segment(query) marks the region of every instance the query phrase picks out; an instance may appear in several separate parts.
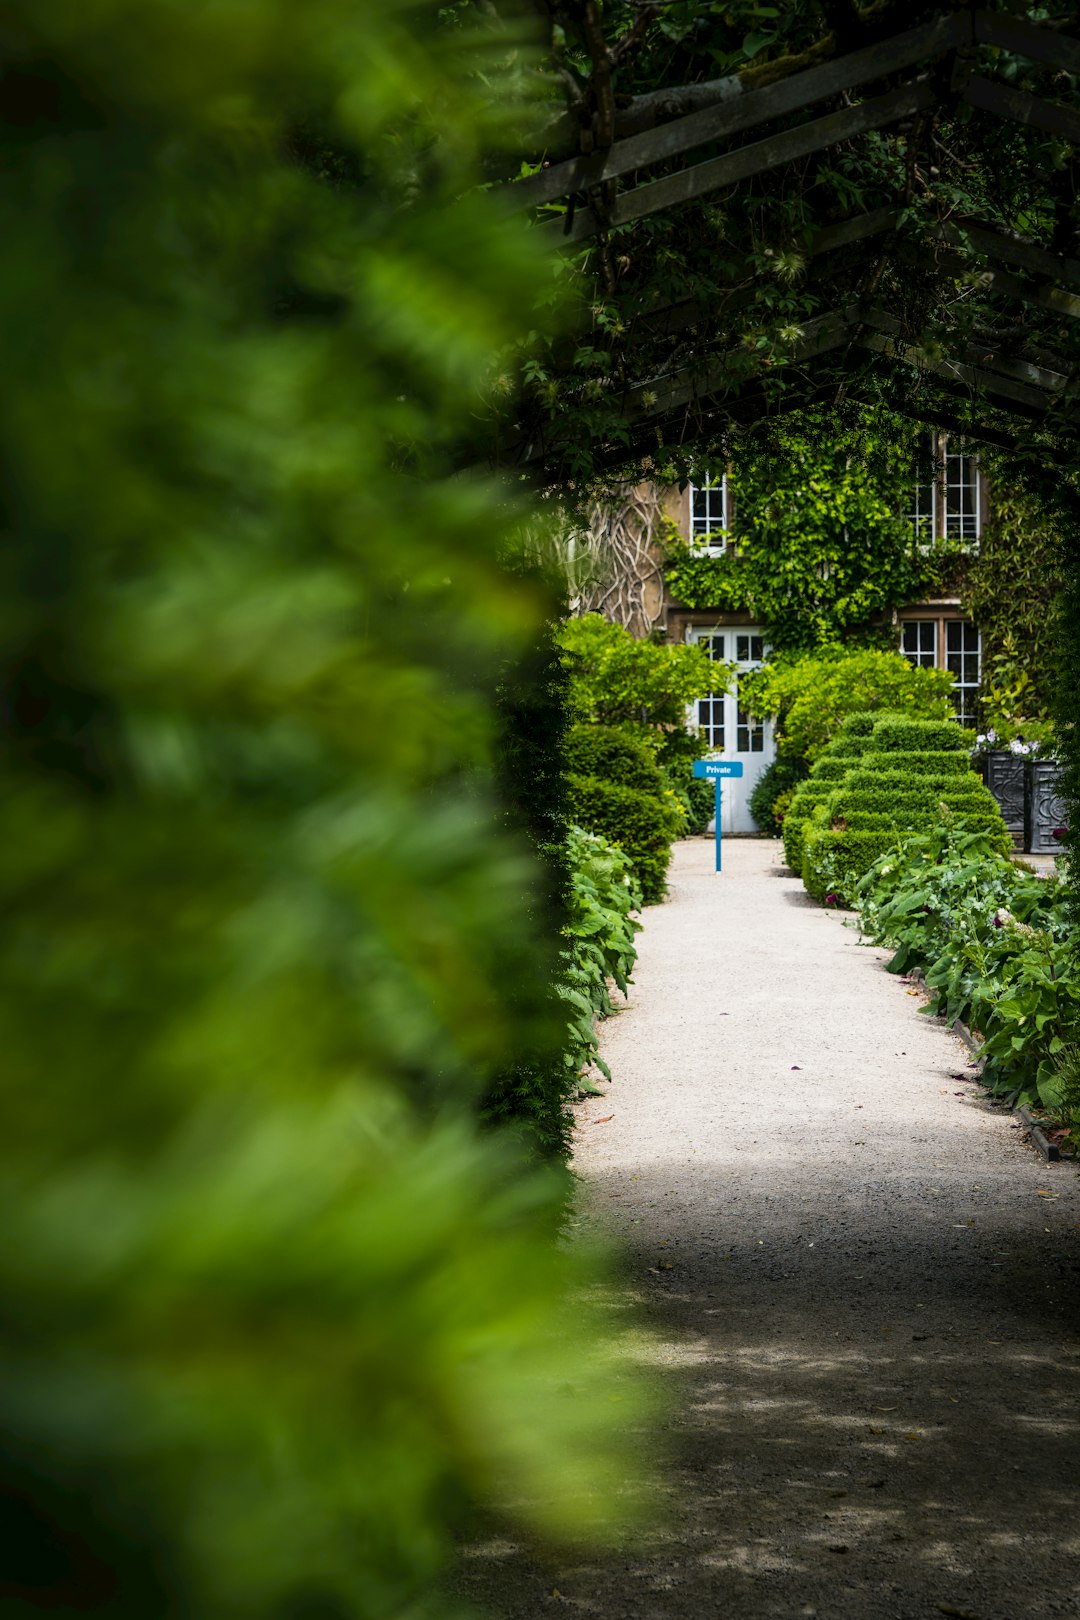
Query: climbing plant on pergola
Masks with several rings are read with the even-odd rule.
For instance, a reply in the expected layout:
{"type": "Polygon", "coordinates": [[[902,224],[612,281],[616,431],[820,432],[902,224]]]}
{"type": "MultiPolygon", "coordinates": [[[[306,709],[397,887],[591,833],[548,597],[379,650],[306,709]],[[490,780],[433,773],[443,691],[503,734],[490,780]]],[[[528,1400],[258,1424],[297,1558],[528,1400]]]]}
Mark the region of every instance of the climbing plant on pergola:
{"type": "Polygon", "coordinates": [[[974,7],[822,0],[775,6],[752,0],[675,0],[637,5],[627,0],[536,0],[548,41],[549,120],[506,193],[560,258],[573,312],[560,336],[530,350],[500,423],[497,461],[562,487],[591,488],[604,479],[685,477],[695,456],[715,462],[734,451],[740,434],[773,416],[814,403],[875,405],[997,447],[1013,480],[1037,492],[1068,536],[1070,589],[1061,620],[1060,714],[1075,803],[1080,804],[1080,754],[1069,707],[1080,676],[1080,552],[1070,543],[1080,517],[1080,166],[1080,28],[1070,34],[1071,10],[1001,3],[974,7]]]}
{"type": "Polygon", "coordinates": [[[573,480],[610,466],[657,467],[707,443],[719,448],[738,426],[815,399],[863,398],[994,443],[1057,461],[1080,425],[1075,376],[1080,361],[1080,244],[1077,239],[1075,142],[1080,135],[1080,44],[1049,18],[1034,22],[1008,9],[853,5],[596,4],[543,4],[551,39],[550,80],[566,88],[566,110],[551,120],[528,173],[509,193],[561,255],[578,294],[576,327],[528,363],[524,387],[503,427],[500,460],[573,480]]]}

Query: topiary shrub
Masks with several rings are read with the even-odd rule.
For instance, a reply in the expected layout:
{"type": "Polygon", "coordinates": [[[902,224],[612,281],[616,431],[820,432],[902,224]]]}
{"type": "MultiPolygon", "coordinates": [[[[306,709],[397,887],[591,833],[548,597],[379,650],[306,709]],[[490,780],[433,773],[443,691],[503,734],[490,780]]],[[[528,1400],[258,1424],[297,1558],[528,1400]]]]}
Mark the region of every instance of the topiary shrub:
{"type": "Polygon", "coordinates": [[[826,781],[835,782],[841,781],[852,767],[853,761],[847,758],[824,757],[818,761],[814,769],[813,774],[814,780],[822,782],[826,781]]]}
{"type": "Polygon", "coordinates": [[[660,797],[669,785],[664,772],[656,761],[655,752],[646,741],[618,726],[579,723],[568,729],[565,744],[566,767],[577,775],[596,777],[660,797]]]}
{"type": "Polygon", "coordinates": [[[762,773],[752,791],[749,800],[750,812],[761,831],[775,837],[779,835],[783,817],[777,814],[777,804],[780,798],[791,794],[799,782],[806,778],[806,768],[799,762],[790,762],[777,759],[770,763],[762,773]]]}
{"type": "MultiPolygon", "coordinates": [[[[985,832],[1005,854],[1009,840],[996,801],[971,769],[966,752],[939,748],[920,753],[903,747],[893,751],[880,746],[882,740],[900,732],[906,744],[916,733],[937,744],[942,740],[943,728],[935,725],[900,725],[890,721],[876,726],[871,735],[872,748],[852,763],[824,801],[811,808],[798,837],[792,839],[792,852],[801,854],[801,872],[807,891],[820,900],[832,895],[835,904],[851,904],[860,878],[903,831],[916,831],[949,816],[968,830],[985,832]]],[[[832,780],[830,769],[843,762],[823,759],[817,764],[807,786],[832,780]]]]}
{"type": "Polygon", "coordinates": [[[871,745],[870,735],[840,735],[828,744],[821,757],[823,759],[841,759],[852,760],[860,758],[871,745]]]}
{"type": "Polygon", "coordinates": [[[888,717],[879,719],[872,732],[874,749],[891,753],[901,752],[922,754],[941,751],[953,752],[967,749],[974,739],[954,721],[913,721],[888,717]]]}
{"type": "Polygon", "coordinates": [[[785,814],[782,830],[785,863],[797,874],[802,870],[803,830],[810,815],[814,808],[828,799],[833,786],[830,782],[819,782],[812,778],[799,784],[785,814]]]}
{"type": "MultiPolygon", "coordinates": [[[[859,756],[857,766],[862,771],[914,771],[920,776],[949,777],[970,774],[971,768],[967,752],[937,750],[916,755],[878,749],[876,732],[871,741],[872,747],[859,756]]],[[[819,771],[830,762],[824,759],[818,767],[819,771]]]]}
{"type": "Polygon", "coordinates": [[[645,903],[656,903],[664,897],[672,841],[683,833],[685,822],[681,807],[668,789],[663,797],[599,777],[568,772],[566,781],[569,815],[577,824],[603,836],[629,856],[645,903]]]}
{"type": "Polygon", "coordinates": [[[801,875],[807,891],[818,901],[849,905],[859,881],[879,857],[896,844],[899,832],[893,827],[836,830],[810,824],[806,831],[801,875]]]}

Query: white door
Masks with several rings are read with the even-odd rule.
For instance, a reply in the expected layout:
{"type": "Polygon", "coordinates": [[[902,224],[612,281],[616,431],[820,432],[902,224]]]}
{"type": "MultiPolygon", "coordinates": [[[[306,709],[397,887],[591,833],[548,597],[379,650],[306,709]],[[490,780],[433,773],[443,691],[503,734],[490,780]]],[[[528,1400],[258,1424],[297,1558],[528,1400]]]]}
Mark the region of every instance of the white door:
{"type": "Polygon", "coordinates": [[[753,626],[687,628],[687,639],[704,644],[714,661],[735,666],[735,677],[728,692],[719,691],[695,701],[690,722],[700,728],[708,745],[708,752],[722,754],[724,758],[743,763],[743,777],[723,782],[722,832],[727,833],[752,833],[759,830],[749,811],[749,796],[766,766],[776,758],[772,722],[752,719],[739,705],[738,686],[740,674],[761,666],[767,651],[762,630],[753,626]]]}

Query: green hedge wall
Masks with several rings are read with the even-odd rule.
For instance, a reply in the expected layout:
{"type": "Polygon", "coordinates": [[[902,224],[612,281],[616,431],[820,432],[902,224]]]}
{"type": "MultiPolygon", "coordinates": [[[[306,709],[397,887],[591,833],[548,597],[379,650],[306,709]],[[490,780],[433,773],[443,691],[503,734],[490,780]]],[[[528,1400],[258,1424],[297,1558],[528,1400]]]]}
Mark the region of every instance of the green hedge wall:
{"type": "Polygon", "coordinates": [[[843,903],[852,895],[859,880],[878,858],[896,843],[898,834],[895,828],[837,831],[812,825],[807,829],[801,874],[806,888],[813,898],[823,902],[831,896],[838,903],[843,903]]]}
{"type": "Polygon", "coordinates": [[[664,897],[672,841],[683,831],[683,816],[673,796],[666,799],[600,777],[568,772],[566,779],[568,809],[573,821],[591,831],[601,834],[630,857],[645,903],[656,903],[664,897]]]}
{"type": "Polygon", "coordinates": [[[917,754],[879,749],[876,733],[872,741],[873,747],[864,751],[858,761],[858,768],[864,771],[913,772],[921,776],[943,778],[970,773],[971,767],[967,753],[938,750],[917,754]]]}
{"type": "Polygon", "coordinates": [[[885,719],[873,727],[874,748],[886,752],[928,753],[938,751],[961,751],[967,746],[968,736],[955,721],[910,721],[885,719]]]}
{"type": "Polygon", "coordinates": [[[565,746],[567,769],[579,775],[596,777],[661,798],[667,784],[666,776],[656,761],[655,752],[645,741],[617,726],[578,724],[568,729],[565,746]]]}
{"type": "Polygon", "coordinates": [[[800,784],[788,808],[783,824],[782,833],[785,863],[795,872],[801,872],[804,828],[814,807],[825,802],[829,797],[834,785],[828,781],[818,782],[812,778],[800,784]]]}

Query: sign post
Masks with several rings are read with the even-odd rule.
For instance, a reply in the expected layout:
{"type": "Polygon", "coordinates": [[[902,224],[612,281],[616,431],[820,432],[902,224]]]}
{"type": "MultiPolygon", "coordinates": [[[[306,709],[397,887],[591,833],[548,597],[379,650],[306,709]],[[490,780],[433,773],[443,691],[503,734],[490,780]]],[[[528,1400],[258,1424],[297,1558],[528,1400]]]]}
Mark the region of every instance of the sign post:
{"type": "Polygon", "coordinates": [[[722,867],[722,836],[721,825],[722,803],[722,782],[724,778],[741,778],[743,774],[743,763],[739,761],[707,760],[694,761],[693,774],[696,779],[714,779],[715,791],[715,871],[720,874],[722,867]]]}

